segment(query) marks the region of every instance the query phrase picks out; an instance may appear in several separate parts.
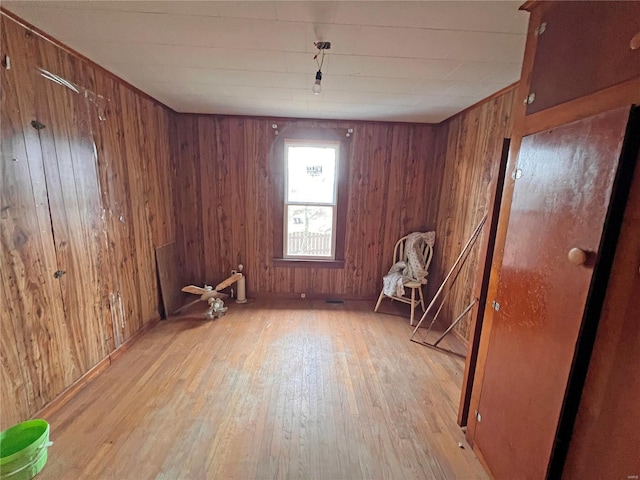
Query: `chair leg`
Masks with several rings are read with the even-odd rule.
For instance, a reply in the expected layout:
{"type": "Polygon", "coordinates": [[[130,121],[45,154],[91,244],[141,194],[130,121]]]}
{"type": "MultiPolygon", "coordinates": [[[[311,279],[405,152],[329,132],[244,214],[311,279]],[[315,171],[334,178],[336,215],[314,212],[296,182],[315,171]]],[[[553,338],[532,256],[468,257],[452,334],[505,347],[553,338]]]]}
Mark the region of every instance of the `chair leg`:
{"type": "Polygon", "coordinates": [[[424,313],[425,310],[424,299],[423,297],[422,286],[420,286],[418,291],[419,291],[420,300],[421,308],[424,313]]]}
{"type": "Polygon", "coordinates": [[[410,326],[413,326],[414,318],[414,312],[416,303],[415,300],[415,288],[411,288],[411,305],[410,322],[410,326]]]}
{"type": "Polygon", "coordinates": [[[384,295],[384,293],[385,292],[381,291],[378,299],[374,309],[374,312],[377,312],[378,309],[382,299],[383,299],[384,295]]]}

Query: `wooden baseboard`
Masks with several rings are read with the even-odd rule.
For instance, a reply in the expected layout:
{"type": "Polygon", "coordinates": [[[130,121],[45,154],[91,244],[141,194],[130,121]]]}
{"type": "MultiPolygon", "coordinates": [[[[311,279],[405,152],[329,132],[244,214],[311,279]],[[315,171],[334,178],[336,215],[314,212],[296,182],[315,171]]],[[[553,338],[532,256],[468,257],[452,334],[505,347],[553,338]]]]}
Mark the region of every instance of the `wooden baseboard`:
{"type": "Polygon", "coordinates": [[[32,418],[43,418],[45,419],[50,416],[71,400],[80,390],[101,373],[110,365],[111,361],[110,356],[107,356],[83,375],[77,380],[64,390],[60,394],[34,414],[32,418]]]}
{"type": "Polygon", "coordinates": [[[145,334],[156,325],[160,320],[160,316],[151,320],[145,324],[139,329],[128,339],[121,345],[116,349],[109,355],[110,360],[113,361],[120,357],[124,353],[141,337],[145,334]]]}
{"type": "Polygon", "coordinates": [[[377,299],[377,295],[373,296],[367,295],[339,294],[321,293],[305,293],[305,297],[301,299],[301,293],[280,293],[258,292],[251,292],[250,297],[257,300],[273,299],[290,300],[333,300],[356,301],[370,301],[375,302],[377,299]]]}
{"type": "Polygon", "coordinates": [[[112,362],[118,358],[131,347],[134,343],[159,322],[160,318],[156,318],[146,323],[121,345],[104,358],[47,404],[34,414],[33,418],[47,418],[57,411],[71,400],[80,391],[107,368],[111,365],[112,362]]]}

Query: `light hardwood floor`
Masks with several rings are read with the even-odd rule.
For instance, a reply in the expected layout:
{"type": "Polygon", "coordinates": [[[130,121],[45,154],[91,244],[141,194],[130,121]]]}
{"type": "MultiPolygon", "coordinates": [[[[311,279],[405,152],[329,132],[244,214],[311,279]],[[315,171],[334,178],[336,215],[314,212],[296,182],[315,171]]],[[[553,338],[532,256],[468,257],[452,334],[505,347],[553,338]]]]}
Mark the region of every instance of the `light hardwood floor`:
{"type": "Polygon", "coordinates": [[[212,321],[189,319],[163,321],[146,334],[89,385],[49,418],[54,445],[49,449],[49,461],[37,480],[66,478],[109,479],[317,478],[336,479],[384,478],[449,479],[487,477],[455,422],[464,360],[409,342],[408,318],[372,312],[373,302],[348,302],[343,305],[301,301],[260,301],[245,305],[230,304],[226,317],[212,321]]]}

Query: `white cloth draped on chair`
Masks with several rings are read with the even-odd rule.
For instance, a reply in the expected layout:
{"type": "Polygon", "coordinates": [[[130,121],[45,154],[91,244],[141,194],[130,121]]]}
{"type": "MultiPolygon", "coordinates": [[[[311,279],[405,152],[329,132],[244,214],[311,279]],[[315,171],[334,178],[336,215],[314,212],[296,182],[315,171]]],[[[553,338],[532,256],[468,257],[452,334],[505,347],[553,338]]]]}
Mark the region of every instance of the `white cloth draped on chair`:
{"type": "Polygon", "coordinates": [[[422,284],[426,284],[427,268],[422,254],[421,241],[425,241],[432,249],[435,242],[435,232],[415,232],[408,235],[406,240],[405,249],[406,261],[398,261],[392,266],[387,275],[383,277],[383,291],[386,296],[403,296],[405,292],[404,285],[407,281],[416,281],[422,284]]]}
{"type": "Polygon", "coordinates": [[[374,309],[376,313],[384,296],[411,305],[410,324],[413,325],[415,307],[419,304],[424,312],[424,302],[422,286],[427,283],[427,275],[433,252],[433,248],[435,241],[435,232],[414,232],[398,240],[394,248],[393,264],[388,274],[383,277],[383,286],[374,309]],[[411,298],[405,297],[405,288],[411,289],[411,298]],[[419,295],[416,299],[416,290],[419,295]]]}

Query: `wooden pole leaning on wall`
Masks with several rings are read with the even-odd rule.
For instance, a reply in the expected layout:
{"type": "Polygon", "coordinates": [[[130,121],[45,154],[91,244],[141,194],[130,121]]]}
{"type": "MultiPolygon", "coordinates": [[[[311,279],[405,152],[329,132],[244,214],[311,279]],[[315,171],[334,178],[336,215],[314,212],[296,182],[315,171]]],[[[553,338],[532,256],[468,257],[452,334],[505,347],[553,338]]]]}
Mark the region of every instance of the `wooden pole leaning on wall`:
{"type": "MultiPolygon", "coordinates": [[[[453,329],[471,309],[477,300],[474,298],[472,303],[468,306],[462,312],[438,339],[433,345],[425,341],[414,340],[415,335],[427,316],[434,306],[437,300],[444,290],[445,287],[459,266],[461,269],[468,256],[471,249],[477,240],[487,219],[487,215],[485,214],[475,229],[471,237],[467,242],[440,286],[414,329],[410,338],[410,341],[439,350],[455,354],[460,356],[460,354],[438,346],[438,345],[446,335],[450,333],[453,329]]],[[[427,336],[436,320],[445,302],[458,275],[456,274],[441,302],[439,307],[430,324],[427,330],[427,336]]]]}

